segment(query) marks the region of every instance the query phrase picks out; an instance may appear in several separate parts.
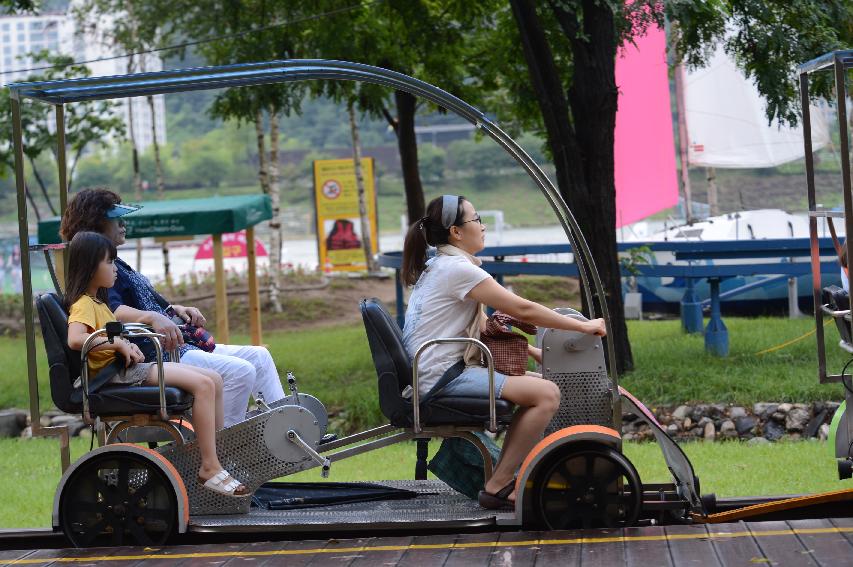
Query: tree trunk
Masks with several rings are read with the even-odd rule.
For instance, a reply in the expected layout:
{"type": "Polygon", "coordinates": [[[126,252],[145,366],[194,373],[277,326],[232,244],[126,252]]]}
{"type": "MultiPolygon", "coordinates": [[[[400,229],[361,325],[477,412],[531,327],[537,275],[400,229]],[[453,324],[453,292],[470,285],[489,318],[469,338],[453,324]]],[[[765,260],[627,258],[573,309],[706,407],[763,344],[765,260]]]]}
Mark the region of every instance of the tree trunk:
{"type": "Polygon", "coordinates": [[[71,194],[73,186],[74,177],[76,170],[76,168],[79,163],[80,157],[86,147],[80,147],[76,152],[74,156],[73,161],[68,171],[67,188],[67,193],[71,194]]]}
{"type": "Polygon", "coordinates": [[[267,174],[266,158],[265,139],[262,110],[258,109],[255,114],[254,125],[255,123],[256,136],[258,151],[258,171],[259,183],[263,193],[269,195],[268,172],[267,174]]]}
{"type": "Polygon", "coordinates": [[[357,187],[362,245],[365,257],[367,272],[370,274],[378,272],[378,265],[373,255],[371,237],[371,227],[368,212],[369,207],[366,201],[365,187],[362,164],[359,130],[355,114],[354,103],[351,99],[347,105],[350,124],[353,148],[353,160],[357,187]]]}
{"type": "Polygon", "coordinates": [[[41,217],[40,212],[32,195],[27,185],[25,183],[25,194],[28,200],[36,218],[36,221],[39,222],[41,221],[41,217]]]}
{"type": "Polygon", "coordinates": [[[425,201],[419,171],[417,145],[415,130],[415,116],[417,99],[412,95],[406,92],[398,90],[394,92],[397,111],[397,126],[396,131],[403,178],[409,224],[413,223],[425,215],[425,201]]]}
{"type": "MultiPolygon", "coordinates": [[[[532,82],[543,117],[549,146],[553,154],[559,191],[576,216],[583,236],[589,245],[605,290],[615,350],[617,374],[634,367],[625,323],[621,290],[621,275],[616,245],[615,216],[614,142],[615,120],[618,93],[615,84],[615,33],[613,15],[607,4],[599,5],[593,0],[583,0],[583,34],[577,30],[577,16],[552,3],[550,7],[572,45],[573,65],[572,85],[566,96],[546,37],[532,0],[510,0],[521,38],[523,50],[532,82]]],[[[600,315],[600,297],[595,297],[596,313],[600,315]]]]}
{"type": "Polygon", "coordinates": [[[42,178],[37,169],[35,162],[31,156],[27,156],[32,168],[33,173],[37,180],[39,186],[44,198],[47,203],[52,215],[55,216],[57,215],[56,209],[54,207],[50,198],[45,184],[42,178]]]}
{"type": "Polygon", "coordinates": [[[692,202],[692,194],[689,176],[688,149],[688,139],[686,123],[685,95],[684,92],[685,72],[682,64],[677,64],[674,71],[679,145],[679,171],[681,184],[684,200],[685,219],[688,224],[692,223],[693,219],[692,202]]]}
{"type": "Polygon", "coordinates": [[[279,296],[280,292],[282,236],[280,213],[279,157],[279,114],[277,110],[270,110],[270,148],[268,166],[268,175],[269,195],[272,202],[272,217],[269,224],[271,233],[270,270],[270,299],[276,313],[283,312],[279,296]]]}
{"type": "MultiPolygon", "coordinates": [[[[146,98],[150,114],[152,141],[155,161],[156,189],[158,199],[163,199],[165,191],[165,184],[159,144],[157,137],[156,112],[155,103],[153,95],[148,95],[146,98]]],[[[164,277],[167,288],[171,292],[173,289],[173,283],[171,273],[168,243],[164,241],[161,244],[164,272],[164,277]]]]}
{"type": "Polygon", "coordinates": [[[150,113],[151,121],[151,131],[155,162],[156,174],[157,198],[161,200],[164,196],[165,188],[164,177],[159,142],[157,136],[156,113],[155,103],[153,95],[149,95],[146,97],[150,113]]]}
{"type": "MultiPolygon", "coordinates": [[[[133,98],[128,98],[127,100],[129,131],[129,136],[132,152],[134,196],[137,201],[142,201],[142,184],[139,163],[138,151],[135,134],[133,102],[133,98]]],[[[142,239],[136,239],[136,270],[141,272],[142,254],[142,239]]],[[[128,63],[128,72],[132,72],[133,67],[131,63],[128,63]]]]}

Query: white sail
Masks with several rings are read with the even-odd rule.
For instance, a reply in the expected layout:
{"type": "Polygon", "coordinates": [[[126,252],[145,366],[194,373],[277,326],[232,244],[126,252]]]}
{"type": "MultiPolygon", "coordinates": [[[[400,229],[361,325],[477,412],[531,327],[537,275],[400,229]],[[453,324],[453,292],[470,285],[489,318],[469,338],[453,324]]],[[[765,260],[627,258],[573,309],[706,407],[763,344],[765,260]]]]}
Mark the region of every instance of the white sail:
{"type": "MultiPolygon", "coordinates": [[[[804,154],[802,127],[779,126],[776,122],[769,124],[765,113],[766,105],[752,79],[748,79],[719,46],[704,68],[687,71],[684,89],[688,138],[688,161],[690,165],[723,168],[754,168],[771,167],[802,158],[804,154]]],[[[811,106],[813,148],[817,150],[830,141],[825,109],[811,106]]]]}

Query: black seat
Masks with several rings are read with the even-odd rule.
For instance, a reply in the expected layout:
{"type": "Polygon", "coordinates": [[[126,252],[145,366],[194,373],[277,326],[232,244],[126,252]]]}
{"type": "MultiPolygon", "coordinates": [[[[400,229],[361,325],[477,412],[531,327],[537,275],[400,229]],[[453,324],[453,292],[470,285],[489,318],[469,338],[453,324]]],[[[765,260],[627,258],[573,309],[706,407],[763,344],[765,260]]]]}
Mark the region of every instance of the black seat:
{"type": "MultiPolygon", "coordinates": [[[[849,293],[845,290],[835,285],[831,285],[823,288],[823,302],[829,306],[833,311],[844,311],[850,309],[849,293]]],[[[834,317],[835,323],[841,337],[844,342],[853,344],[853,338],[851,334],[850,322],[843,317],[834,317]]]]}
{"type": "MultiPolygon", "coordinates": [[[[53,401],[57,408],[67,413],[82,413],[83,408],[81,388],[73,388],[73,384],[81,372],[81,352],[70,349],[67,342],[67,315],[58,296],[53,293],[39,295],[36,303],[48,360],[51,394],[53,401]]],[[[92,416],[106,417],[145,414],[154,415],[159,412],[159,388],[155,386],[138,386],[106,385],[89,395],[89,403],[92,416]]],[[[165,387],[167,411],[171,415],[179,415],[190,409],[193,402],[192,396],[183,390],[172,387],[165,387]]]]}
{"type": "MultiPolygon", "coordinates": [[[[377,298],[361,300],[360,306],[378,379],[379,401],[381,410],[394,426],[408,428],[413,427],[412,402],[402,396],[403,390],[412,383],[412,367],[410,358],[404,346],[400,328],[377,298]]],[[[420,413],[421,425],[426,427],[443,425],[483,427],[489,420],[489,399],[483,398],[441,396],[432,398],[422,404],[420,413]]],[[[515,406],[505,400],[496,399],[496,414],[499,425],[510,423],[515,406]]]]}

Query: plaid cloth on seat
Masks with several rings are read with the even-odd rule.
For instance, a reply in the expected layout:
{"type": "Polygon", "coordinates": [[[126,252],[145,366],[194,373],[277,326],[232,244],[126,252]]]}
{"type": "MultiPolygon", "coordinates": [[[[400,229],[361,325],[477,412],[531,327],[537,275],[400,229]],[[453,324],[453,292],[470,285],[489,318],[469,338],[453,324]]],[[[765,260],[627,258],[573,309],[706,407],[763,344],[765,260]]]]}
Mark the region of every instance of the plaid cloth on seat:
{"type": "Polygon", "coordinates": [[[500,311],[496,311],[488,318],[485,330],[481,334],[480,339],[489,349],[493,358],[495,370],[503,374],[513,376],[523,375],[527,371],[528,355],[528,343],[527,338],[510,330],[510,326],[517,327],[524,332],[530,334],[535,334],[537,330],[536,326],[518,320],[500,311]]]}

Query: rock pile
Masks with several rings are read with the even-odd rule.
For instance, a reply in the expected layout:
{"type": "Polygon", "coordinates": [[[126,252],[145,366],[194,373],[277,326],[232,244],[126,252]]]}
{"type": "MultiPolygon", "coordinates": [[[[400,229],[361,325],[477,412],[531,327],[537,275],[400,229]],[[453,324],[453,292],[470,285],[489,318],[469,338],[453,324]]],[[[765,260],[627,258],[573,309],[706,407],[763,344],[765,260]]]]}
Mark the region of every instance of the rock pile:
{"type": "MultiPolygon", "coordinates": [[[[21,409],[12,408],[0,410],[0,438],[17,437],[31,437],[32,433],[29,412],[21,409]]],[[[90,430],[83,422],[79,415],[70,415],[57,410],[46,410],[40,418],[40,425],[44,427],[68,425],[71,436],[85,436],[90,435],[90,430]]]]}
{"type": "MultiPolygon", "coordinates": [[[[703,404],[650,408],[669,435],[679,440],[717,440],[742,439],[754,443],[814,438],[825,440],[828,435],[830,422],[838,406],[839,402],[816,402],[809,404],[793,403],[756,403],[750,408],[720,404],[703,404]]],[[[28,412],[20,409],[0,409],[0,437],[29,437],[31,433],[28,412]]],[[[40,417],[42,427],[68,425],[72,436],[89,436],[90,432],[79,417],[65,414],[56,410],[48,410],[40,417]]],[[[625,414],[623,418],[622,433],[624,440],[641,441],[654,439],[648,425],[633,414],[625,414]]]]}
{"type": "MultiPolygon", "coordinates": [[[[839,402],[816,402],[809,404],[793,403],[755,403],[751,408],[718,404],[680,405],[676,407],[650,408],[670,436],[680,440],[701,439],[709,441],[731,439],[744,439],[753,443],[814,438],[825,440],[828,435],[830,422],[838,406],[839,402]]],[[[623,420],[622,434],[624,440],[652,440],[653,436],[650,428],[635,415],[626,413],[623,420]]]]}

